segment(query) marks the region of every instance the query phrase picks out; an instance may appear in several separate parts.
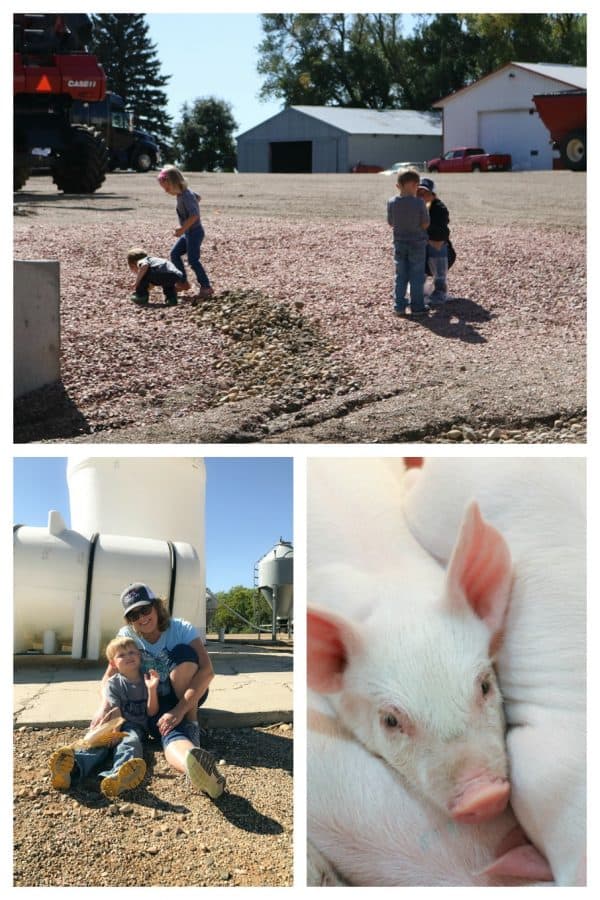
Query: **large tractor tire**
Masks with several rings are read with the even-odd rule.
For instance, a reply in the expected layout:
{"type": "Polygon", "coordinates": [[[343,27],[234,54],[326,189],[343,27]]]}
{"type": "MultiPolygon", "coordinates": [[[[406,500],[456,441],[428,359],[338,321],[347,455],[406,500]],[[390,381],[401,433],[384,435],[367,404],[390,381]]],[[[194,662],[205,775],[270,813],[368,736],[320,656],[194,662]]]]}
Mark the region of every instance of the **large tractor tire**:
{"type": "Polygon", "coordinates": [[[586,132],[583,128],[570,133],[560,141],[560,153],[562,161],[566,167],[574,171],[586,171],[586,132]]]}
{"type": "Polygon", "coordinates": [[[70,139],[68,144],[57,163],[53,172],[53,180],[58,189],[66,193],[80,193],[87,194],[95,192],[104,181],[109,162],[109,152],[101,133],[90,127],[82,125],[71,125],[70,130],[70,139]]]}

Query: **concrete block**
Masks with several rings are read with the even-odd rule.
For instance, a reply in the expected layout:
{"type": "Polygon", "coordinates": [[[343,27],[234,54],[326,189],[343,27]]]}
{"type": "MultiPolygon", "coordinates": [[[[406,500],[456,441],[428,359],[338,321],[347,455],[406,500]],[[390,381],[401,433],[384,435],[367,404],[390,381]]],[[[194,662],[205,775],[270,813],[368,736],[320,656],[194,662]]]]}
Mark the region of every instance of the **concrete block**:
{"type": "Polygon", "coordinates": [[[60,266],[57,260],[26,261],[14,260],[14,336],[14,398],[58,380],[60,376],[60,266]]]}

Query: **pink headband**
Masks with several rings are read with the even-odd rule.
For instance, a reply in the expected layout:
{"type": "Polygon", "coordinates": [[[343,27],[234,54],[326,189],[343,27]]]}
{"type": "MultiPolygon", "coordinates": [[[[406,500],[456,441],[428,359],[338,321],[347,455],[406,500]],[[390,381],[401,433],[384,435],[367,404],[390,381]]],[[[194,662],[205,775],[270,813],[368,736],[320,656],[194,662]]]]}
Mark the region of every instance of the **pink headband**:
{"type": "Polygon", "coordinates": [[[162,182],[168,179],[169,175],[168,171],[163,169],[158,175],[156,179],[160,182],[162,182]]]}

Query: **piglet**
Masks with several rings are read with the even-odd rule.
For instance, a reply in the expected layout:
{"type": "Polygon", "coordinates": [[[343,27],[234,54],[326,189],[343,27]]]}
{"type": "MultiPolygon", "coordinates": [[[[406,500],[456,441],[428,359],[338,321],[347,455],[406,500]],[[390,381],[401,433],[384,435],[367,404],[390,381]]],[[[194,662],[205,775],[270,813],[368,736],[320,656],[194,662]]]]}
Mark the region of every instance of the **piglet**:
{"type": "Polygon", "coordinates": [[[455,821],[424,798],[410,791],[401,777],[388,765],[365,748],[338,720],[323,695],[309,691],[308,734],[308,886],[511,886],[546,883],[551,877],[546,863],[526,840],[509,807],[492,820],[467,824],[455,821]]]}
{"type": "Polygon", "coordinates": [[[583,460],[542,458],[490,459],[426,458],[420,467],[411,459],[407,473],[398,460],[388,463],[404,489],[403,506],[405,522],[420,545],[442,562],[452,558],[454,537],[459,529],[466,504],[476,497],[486,519],[502,531],[513,557],[514,577],[508,613],[504,599],[490,603],[497,606],[496,618],[506,616],[503,640],[497,655],[497,667],[508,723],[507,741],[512,783],[511,801],[519,823],[549,862],[558,886],[585,885],[586,802],[585,523],[585,468],[583,460]]]}
{"type": "Polygon", "coordinates": [[[400,576],[381,573],[374,582],[369,576],[361,587],[377,597],[373,612],[359,625],[325,608],[311,607],[308,612],[308,681],[310,689],[326,695],[341,724],[371,753],[385,760],[411,788],[457,822],[482,822],[497,815],[505,809],[510,791],[505,750],[503,709],[490,653],[504,624],[511,581],[510,553],[499,533],[483,521],[475,503],[469,507],[446,574],[433,560],[428,568],[406,565],[400,576]]]}

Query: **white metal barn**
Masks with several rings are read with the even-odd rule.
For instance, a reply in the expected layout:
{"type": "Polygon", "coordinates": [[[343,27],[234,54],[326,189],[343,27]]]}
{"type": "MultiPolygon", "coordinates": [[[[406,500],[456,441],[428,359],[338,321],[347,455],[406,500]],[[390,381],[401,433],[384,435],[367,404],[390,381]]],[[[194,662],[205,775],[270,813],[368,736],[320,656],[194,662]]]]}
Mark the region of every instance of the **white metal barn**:
{"type": "Polygon", "coordinates": [[[386,168],[395,162],[421,162],[441,152],[441,115],[438,111],[380,110],[318,106],[292,106],[237,137],[238,172],[300,172],[327,173],[348,172],[358,163],[386,168]]]}
{"type": "Polygon", "coordinates": [[[437,102],[434,106],[443,110],[443,148],[445,152],[454,147],[475,146],[484,148],[486,152],[511,153],[515,170],[551,169],[554,165],[549,133],[539,116],[532,98],[536,94],[586,88],[586,68],[560,64],[511,62],[491,74],[437,102]]]}

